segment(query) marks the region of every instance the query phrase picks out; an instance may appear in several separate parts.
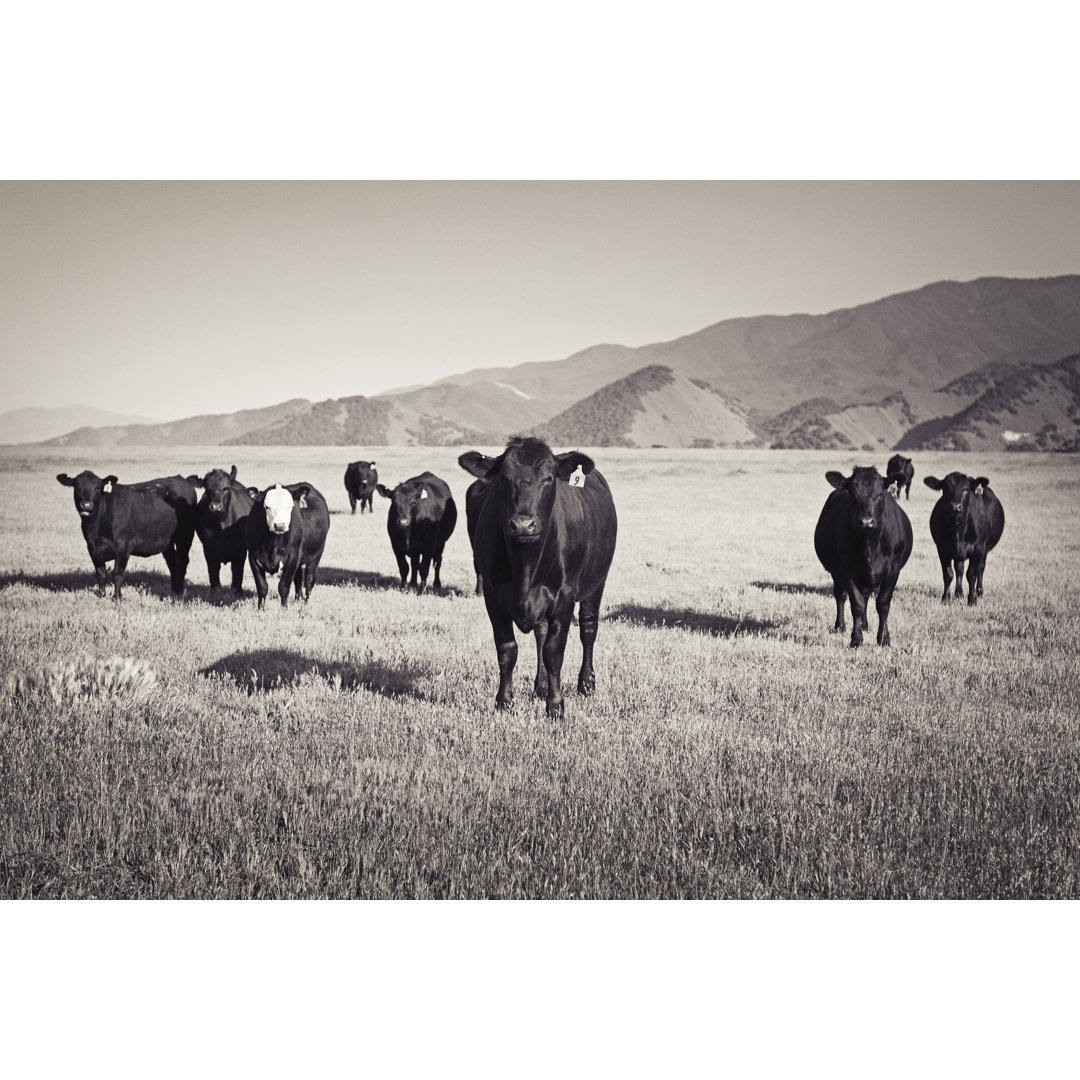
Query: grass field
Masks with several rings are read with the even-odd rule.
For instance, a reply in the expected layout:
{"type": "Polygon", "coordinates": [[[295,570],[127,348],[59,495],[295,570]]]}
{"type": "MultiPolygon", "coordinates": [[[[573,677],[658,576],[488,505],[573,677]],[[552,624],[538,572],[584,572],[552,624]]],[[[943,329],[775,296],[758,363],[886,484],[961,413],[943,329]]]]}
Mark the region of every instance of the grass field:
{"type": "MultiPolygon", "coordinates": [[[[474,586],[457,449],[222,448],[109,452],[10,448],[0,451],[0,674],[0,895],[7,897],[993,898],[1080,897],[1080,597],[1063,574],[1080,553],[1080,458],[1056,455],[919,455],[909,503],[916,544],[892,602],[890,649],[869,643],[854,651],[835,633],[830,581],[813,554],[812,531],[829,488],[824,471],[881,461],[811,452],[594,450],[619,510],[619,539],[596,645],[597,696],[568,696],[565,720],[554,725],[531,696],[533,646],[523,639],[514,711],[493,712],[497,671],[489,624],[474,586]],[[71,494],[53,476],[87,467],[128,480],[236,465],[245,484],[310,481],[328,497],[332,518],[326,553],[310,603],[257,612],[249,570],[242,600],[210,596],[199,540],[195,539],[184,602],[171,602],[164,558],[132,559],[122,605],[97,597],[71,494]],[[350,516],[342,478],[347,460],[372,455],[386,484],[430,468],[450,483],[461,517],[442,564],[443,593],[400,593],[380,498],[374,516],[350,516]],[[1004,539],[989,559],[979,606],[939,604],[942,581],[927,522],[935,497],[921,477],[955,468],[989,477],[1007,512],[1004,539]]],[[[572,633],[565,668],[575,674],[581,647],[572,633]]]]}

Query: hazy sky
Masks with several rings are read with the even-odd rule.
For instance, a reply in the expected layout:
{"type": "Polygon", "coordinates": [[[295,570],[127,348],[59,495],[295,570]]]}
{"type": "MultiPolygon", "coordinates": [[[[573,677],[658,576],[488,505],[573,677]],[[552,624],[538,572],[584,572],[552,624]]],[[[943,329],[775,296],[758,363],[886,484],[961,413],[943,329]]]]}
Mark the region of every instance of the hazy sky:
{"type": "Polygon", "coordinates": [[[5,393],[1,411],[29,405],[83,404],[166,419],[269,405],[297,395],[319,400],[425,382],[475,367],[558,359],[601,341],[637,345],[678,337],[729,317],[834,311],[946,278],[965,280],[988,275],[1031,277],[1080,272],[1080,182],[429,182],[131,182],[11,182],[0,184],[0,365],[5,393]]]}

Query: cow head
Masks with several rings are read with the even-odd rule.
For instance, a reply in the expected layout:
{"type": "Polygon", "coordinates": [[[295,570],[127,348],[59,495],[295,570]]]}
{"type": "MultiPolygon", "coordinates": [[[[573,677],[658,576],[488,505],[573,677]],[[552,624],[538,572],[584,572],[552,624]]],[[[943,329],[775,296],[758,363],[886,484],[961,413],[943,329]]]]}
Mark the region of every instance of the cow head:
{"type": "Polygon", "coordinates": [[[263,492],[252,487],[247,490],[256,503],[261,503],[265,513],[268,530],[274,535],[282,535],[288,532],[295,504],[294,495],[279,483],[263,492]]]}
{"type": "Polygon", "coordinates": [[[232,484],[235,480],[237,471],[235,464],[229,474],[219,469],[210,470],[201,481],[196,477],[188,477],[189,482],[204,488],[206,509],[210,516],[216,519],[223,519],[228,513],[232,497],[232,484]]]}
{"type": "Polygon", "coordinates": [[[103,496],[110,493],[113,485],[119,482],[114,474],[101,479],[89,470],[85,470],[73,479],[65,473],[58,474],[56,478],[62,485],[74,488],[74,500],[76,509],[82,518],[89,518],[95,515],[100,508],[103,496]]]}
{"type": "Polygon", "coordinates": [[[987,477],[974,478],[959,472],[952,472],[942,479],[931,476],[924,477],[924,483],[930,488],[941,492],[950,516],[957,521],[963,519],[973,497],[982,495],[984,489],[990,484],[987,477]]]}
{"type": "Polygon", "coordinates": [[[392,500],[392,519],[400,530],[407,531],[415,522],[424,500],[431,498],[432,493],[426,483],[418,479],[410,479],[398,485],[392,489],[381,483],[377,484],[375,489],[382,497],[392,500]]]}
{"type": "Polygon", "coordinates": [[[499,504],[505,536],[510,543],[517,545],[534,544],[543,538],[555,501],[557,483],[568,483],[574,475],[585,477],[596,468],[591,458],[577,451],[556,455],[541,439],[516,437],[509,442],[504,453],[494,460],[473,450],[458,458],[460,466],[475,477],[497,482],[502,492],[499,504]]]}
{"type": "Polygon", "coordinates": [[[883,478],[874,467],[856,467],[849,478],[833,470],[826,473],[826,479],[835,489],[848,492],[852,523],[858,531],[875,532],[881,528],[886,498],[891,487],[900,483],[900,474],[890,474],[888,478],[883,478]]]}

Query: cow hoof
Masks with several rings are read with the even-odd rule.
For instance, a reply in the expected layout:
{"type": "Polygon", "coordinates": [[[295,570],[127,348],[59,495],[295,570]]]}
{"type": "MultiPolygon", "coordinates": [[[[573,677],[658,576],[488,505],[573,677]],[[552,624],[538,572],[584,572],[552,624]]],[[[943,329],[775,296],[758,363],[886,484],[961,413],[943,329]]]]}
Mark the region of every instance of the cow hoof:
{"type": "Polygon", "coordinates": [[[497,711],[507,711],[513,708],[513,698],[511,697],[504,700],[496,699],[495,707],[497,711]]]}
{"type": "Polygon", "coordinates": [[[834,626],[829,632],[834,634],[841,633],[846,631],[846,623],[841,623],[834,626]]]}
{"type": "Polygon", "coordinates": [[[555,703],[548,701],[546,709],[546,713],[549,719],[560,720],[564,719],[564,702],[560,701],[555,703]]]}
{"type": "Polygon", "coordinates": [[[534,683],[533,693],[535,697],[542,700],[547,700],[549,686],[546,681],[542,683],[538,681],[534,683]]]}
{"type": "Polygon", "coordinates": [[[857,640],[853,638],[849,644],[852,649],[861,647],[862,642],[861,638],[857,640]]]}
{"type": "Polygon", "coordinates": [[[579,679],[577,688],[579,695],[588,697],[593,695],[595,691],[595,677],[591,676],[587,679],[579,679]]]}

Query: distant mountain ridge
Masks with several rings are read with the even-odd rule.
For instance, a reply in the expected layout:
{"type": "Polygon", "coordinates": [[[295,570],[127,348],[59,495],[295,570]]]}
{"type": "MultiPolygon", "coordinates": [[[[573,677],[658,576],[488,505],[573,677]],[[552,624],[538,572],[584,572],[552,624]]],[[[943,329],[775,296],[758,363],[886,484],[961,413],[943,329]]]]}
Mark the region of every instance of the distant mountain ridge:
{"type": "Polygon", "coordinates": [[[107,425],[120,426],[157,423],[154,419],[117,413],[81,405],[72,405],[59,407],[30,407],[13,410],[0,414],[0,444],[15,444],[37,442],[57,436],[81,427],[103,426],[107,425]]]}
{"type": "Polygon", "coordinates": [[[1080,419],[1016,376],[1029,369],[1048,368],[1035,379],[1039,385],[1067,384],[1072,368],[1055,366],[1080,352],[1080,275],[1031,279],[983,278],[968,282],[939,282],[869,303],[820,315],[767,315],[726,320],[672,341],[641,346],[596,345],[560,360],[472,370],[420,387],[369,397],[355,396],[314,403],[299,398],[273,408],[152,426],[82,429],[53,442],[91,445],[193,442],[260,445],[496,445],[522,430],[541,432],[559,444],[649,446],[751,445],[802,448],[859,448],[876,451],[954,439],[952,444],[1067,448],[1080,419]],[[1030,400],[1024,432],[1055,424],[1056,438],[1006,437],[1001,401],[1022,391],[1030,400]],[[976,423],[966,411],[985,399],[988,418],[976,423]],[[1031,410],[1048,409],[1044,424],[1031,410]]]}

